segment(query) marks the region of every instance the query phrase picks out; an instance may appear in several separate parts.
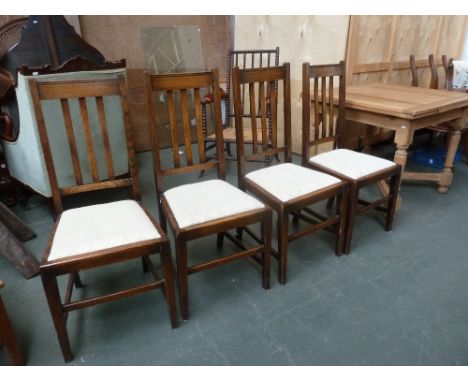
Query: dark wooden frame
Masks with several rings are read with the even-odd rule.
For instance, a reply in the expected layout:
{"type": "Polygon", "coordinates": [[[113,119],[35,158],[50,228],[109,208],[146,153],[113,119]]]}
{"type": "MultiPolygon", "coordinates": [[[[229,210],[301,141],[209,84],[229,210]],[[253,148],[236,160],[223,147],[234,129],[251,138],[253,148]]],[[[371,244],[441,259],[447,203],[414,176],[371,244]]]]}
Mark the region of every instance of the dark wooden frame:
{"type": "MultiPolygon", "coordinates": [[[[345,120],[346,78],[345,79],[346,67],[344,60],[337,64],[312,66],[308,63],[303,63],[302,70],[303,83],[302,90],[302,164],[310,168],[324,172],[341,179],[349,185],[349,194],[346,227],[346,237],[344,249],[345,254],[349,255],[354,224],[355,216],[372,208],[376,208],[386,213],[385,231],[391,231],[399,189],[401,173],[401,166],[397,164],[387,169],[373,173],[357,179],[350,178],[340,173],[319,165],[309,162],[311,146],[325,140],[334,139],[334,148],[340,148],[340,138],[343,131],[345,120]],[[368,185],[390,178],[390,189],[389,194],[375,201],[371,202],[359,199],[359,190],[368,185]],[[322,120],[322,126],[326,126],[328,121],[330,126],[325,129],[327,134],[323,137],[318,135],[319,128],[314,128],[315,133],[314,138],[310,138],[311,108],[312,101],[314,105],[315,124],[322,120]],[[335,104],[338,104],[338,111],[335,132],[332,128],[335,104]],[[337,76],[339,81],[338,101],[334,95],[335,90],[333,79],[337,76]],[[314,80],[314,93],[312,97],[310,86],[311,80],[314,80]],[[381,206],[387,204],[386,209],[381,206]],[[320,91],[318,86],[319,82],[321,86],[320,91]],[[358,204],[363,204],[359,208],[358,204]]],[[[334,200],[330,199],[329,207],[334,200]]]]}
{"type": "Polygon", "coordinates": [[[110,188],[130,187],[134,198],[138,200],[140,195],[132,133],[129,118],[126,88],[124,76],[120,74],[117,79],[72,81],[41,82],[32,77],[29,82],[42,147],[52,192],[52,196],[55,212],[59,214],[48,242],[40,268],[42,281],[64,358],[66,362],[73,359],[66,327],[67,316],[70,311],[143,293],[158,288],[162,288],[168,307],[171,325],[174,329],[177,325],[172,262],[170,254],[170,245],[166,235],[147,211],[140,205],[159,233],[161,237],[157,239],[144,241],[93,252],[51,260],[48,260],[55,233],[60,222],[61,214],[63,210],[62,197],[72,194],[110,188]],[[72,301],[73,287],[82,287],[78,272],[138,258],[142,259],[144,272],[151,271],[156,280],[141,285],[102,296],[72,301]],[[41,103],[43,99],[60,99],[66,128],[76,185],[59,189],[49,139],[44,120],[41,103]],[[107,134],[103,97],[110,95],[120,96],[126,134],[130,173],[127,177],[116,179],[113,172],[113,164],[107,134]],[[83,182],[68,103],[68,98],[78,98],[87,146],[87,157],[93,180],[92,184],[83,182]],[[96,97],[99,121],[104,144],[107,173],[109,180],[99,181],[96,160],[89,125],[85,97],[96,97]],[[69,273],[69,279],[64,301],[62,304],[56,277],[69,273]],[[160,253],[164,276],[160,278],[148,256],[156,253],[160,253]]]}
{"type": "MultiPolygon", "coordinates": [[[[248,69],[241,70],[237,66],[233,70],[233,81],[237,155],[238,182],[241,189],[251,192],[275,210],[278,215],[278,251],[271,251],[279,261],[279,283],[286,284],[288,243],[320,229],[332,230],[336,237],[335,253],[339,256],[342,252],[345,223],[347,183],[342,181],[320,190],[283,202],[246,177],[245,163],[252,160],[283,153],[285,162],[292,162],[291,105],[290,68],[288,62],[281,66],[270,68],[248,69]],[[265,82],[269,83],[268,89],[270,100],[278,99],[278,89],[273,83],[283,83],[283,90],[284,146],[278,146],[277,132],[278,112],[276,108],[272,108],[271,112],[272,126],[272,134],[271,145],[266,145],[262,142],[253,144],[253,151],[252,155],[246,155],[243,134],[243,121],[241,92],[243,84],[248,84],[250,99],[257,99],[251,94],[255,92],[255,84],[258,83],[261,102],[264,106],[266,95],[264,89],[265,82]],[[335,217],[327,218],[307,207],[313,204],[335,196],[340,199],[335,217]],[[303,220],[311,225],[290,234],[288,229],[290,215],[297,220],[303,220]],[[302,212],[308,212],[307,216],[302,212]]],[[[251,120],[252,129],[255,128],[256,111],[247,117],[251,120]]],[[[257,240],[259,239],[248,229],[244,228],[245,232],[257,240]]],[[[266,118],[266,108],[261,108],[262,120],[266,118]]],[[[255,102],[249,106],[255,110],[255,102]]],[[[265,126],[261,129],[265,131],[265,126]]]]}
{"type": "MultiPolygon", "coordinates": [[[[19,347],[12,325],[8,316],[6,308],[0,294],[0,343],[4,348],[9,359],[12,365],[17,366],[24,366],[26,363],[24,358],[19,347]]],[[[4,284],[2,280],[0,280],[0,289],[4,288],[4,284]]]]}
{"type": "Polygon", "coordinates": [[[180,297],[181,315],[184,320],[189,319],[188,275],[250,256],[262,265],[262,284],[264,289],[268,290],[270,286],[271,210],[267,207],[244,213],[191,226],[184,228],[180,228],[164,195],[164,188],[163,181],[165,177],[177,174],[216,169],[219,179],[225,180],[225,167],[222,136],[221,111],[221,104],[218,69],[209,72],[155,75],[145,72],[145,81],[150,122],[150,128],[157,198],[161,225],[166,229],[168,219],[175,240],[179,293],[180,297]],[[188,266],[187,242],[217,233],[217,247],[222,247],[225,236],[243,251],[228,256],[195,265],[188,266]],[[164,92],[168,98],[168,111],[172,134],[172,147],[174,166],[168,169],[163,169],[161,163],[156,110],[153,103],[154,92],[164,92]],[[174,101],[174,90],[186,94],[189,89],[194,89],[194,98],[197,126],[197,137],[190,137],[189,118],[187,108],[187,97],[182,94],[182,117],[187,159],[187,165],[183,166],[180,162],[174,101]],[[216,151],[215,156],[209,159],[205,157],[206,153],[202,131],[200,88],[211,88],[214,94],[213,101],[215,119],[216,151]],[[248,248],[227,231],[255,223],[260,223],[262,239],[259,246],[252,248],[248,248]],[[200,164],[194,164],[190,145],[194,142],[198,142],[200,164]],[[261,260],[256,257],[257,253],[262,253],[261,260]]]}

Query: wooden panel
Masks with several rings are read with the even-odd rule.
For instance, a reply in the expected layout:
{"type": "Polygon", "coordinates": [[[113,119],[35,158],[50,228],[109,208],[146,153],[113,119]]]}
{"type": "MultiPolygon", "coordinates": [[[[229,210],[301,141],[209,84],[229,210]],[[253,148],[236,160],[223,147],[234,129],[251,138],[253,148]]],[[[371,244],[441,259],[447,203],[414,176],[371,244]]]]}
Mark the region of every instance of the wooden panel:
{"type": "MultiPolygon", "coordinates": [[[[408,15],[399,16],[351,16],[348,38],[347,55],[347,74],[348,84],[354,85],[378,82],[411,86],[411,74],[409,70],[409,55],[414,54],[418,62],[427,61],[428,55],[432,53],[436,56],[437,69],[440,76],[439,88],[443,87],[445,75],[442,68],[441,55],[445,54],[456,58],[460,57],[466,33],[468,16],[408,15]]],[[[390,133],[381,129],[370,130],[361,125],[353,123],[348,123],[348,128],[343,140],[345,146],[354,148],[362,144],[367,136],[373,142],[388,138],[390,133]]],[[[427,87],[430,81],[430,69],[422,65],[418,65],[418,71],[420,86],[427,87]]]]}
{"type": "MultiPolygon", "coordinates": [[[[291,63],[291,108],[292,146],[295,153],[301,153],[302,131],[302,100],[301,96],[302,84],[302,75],[301,64],[306,61],[314,65],[336,63],[345,58],[345,53],[349,20],[349,16],[325,16],[321,15],[309,16],[305,15],[297,16],[253,16],[244,15],[235,17],[235,49],[264,49],[280,47],[280,64],[287,62],[291,63]]],[[[279,118],[278,125],[279,146],[283,145],[282,139],[283,135],[283,127],[282,118],[279,118]]],[[[283,102],[280,87],[279,91],[278,108],[279,117],[283,111],[283,102]]]]}

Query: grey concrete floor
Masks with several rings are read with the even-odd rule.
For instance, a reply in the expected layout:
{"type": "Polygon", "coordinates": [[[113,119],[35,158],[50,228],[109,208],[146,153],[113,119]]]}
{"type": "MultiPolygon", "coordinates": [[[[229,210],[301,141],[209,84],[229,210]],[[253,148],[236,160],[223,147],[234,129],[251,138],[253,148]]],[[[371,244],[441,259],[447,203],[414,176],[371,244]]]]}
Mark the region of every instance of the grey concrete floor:
{"type": "MultiPolygon", "coordinates": [[[[403,205],[395,220],[393,232],[383,231],[383,218],[374,211],[357,218],[351,255],[338,258],[333,254],[333,238],[325,233],[317,233],[294,242],[289,247],[288,283],[282,287],[277,280],[277,261],[272,261],[272,287],[270,291],[262,290],[260,268],[252,261],[244,260],[193,275],[189,277],[190,319],[171,331],[163,294],[159,291],[70,313],[68,329],[75,358],[71,365],[468,365],[468,165],[458,162],[450,192],[441,196],[431,184],[403,184],[403,205]]],[[[2,294],[28,365],[64,365],[62,357],[39,277],[27,281],[4,259],[0,257],[0,276],[6,284],[2,294]]],[[[82,296],[90,296],[140,282],[144,277],[139,260],[128,264],[83,272],[82,277],[85,287],[77,292],[82,296]]],[[[41,258],[52,223],[48,208],[40,197],[31,197],[25,206],[15,206],[13,210],[36,231],[39,236],[25,244],[37,259],[41,258]]],[[[150,154],[138,155],[143,203],[156,215],[156,203],[150,154]]],[[[189,261],[219,256],[234,249],[227,241],[224,250],[216,250],[215,236],[193,242],[189,247],[189,261]]],[[[228,180],[236,185],[235,162],[228,162],[228,180]]],[[[86,202],[105,202],[108,195],[88,195],[86,202]]],[[[0,350],[0,366],[8,363],[0,350]]],[[[391,156],[391,146],[384,155],[391,156]]]]}

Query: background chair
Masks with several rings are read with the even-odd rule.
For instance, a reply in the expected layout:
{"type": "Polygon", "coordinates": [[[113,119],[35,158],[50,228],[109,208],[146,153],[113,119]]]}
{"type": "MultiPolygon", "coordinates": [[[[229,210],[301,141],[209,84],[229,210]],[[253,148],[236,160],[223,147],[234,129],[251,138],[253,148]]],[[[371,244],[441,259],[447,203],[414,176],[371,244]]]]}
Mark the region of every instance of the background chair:
{"type": "MultiPolygon", "coordinates": [[[[314,171],[292,163],[291,109],[290,68],[288,63],[275,68],[247,69],[233,68],[233,81],[238,173],[239,187],[252,193],[273,208],[278,213],[278,240],[279,280],[281,284],[286,283],[288,243],[320,229],[328,229],[335,234],[335,253],[341,256],[345,225],[346,197],[346,183],[325,173],[314,171]],[[331,217],[326,217],[306,207],[336,195],[340,200],[337,213],[331,217]],[[284,152],[284,163],[248,172],[246,168],[246,162],[276,155],[284,152]],[[278,132],[278,111],[275,105],[279,91],[275,85],[282,86],[283,96],[284,147],[279,145],[278,132]],[[254,133],[258,128],[261,132],[261,139],[253,140],[250,153],[246,152],[244,137],[244,118],[254,133]],[[307,227],[289,234],[289,219],[291,215],[311,224],[307,227]],[[271,102],[271,140],[268,134],[266,119],[267,110],[265,106],[267,95],[271,102]],[[244,86],[248,87],[250,113],[246,117],[243,113],[243,92],[244,86]],[[261,127],[257,128],[257,114],[261,115],[261,127]],[[260,99],[260,108],[258,111],[256,99],[260,99]],[[301,213],[302,208],[308,215],[301,213]]],[[[244,231],[257,240],[259,239],[246,227],[244,231]]]]}
{"type": "MultiPolygon", "coordinates": [[[[271,67],[275,67],[279,65],[279,46],[274,49],[231,50],[230,50],[227,57],[226,76],[226,91],[222,93],[222,98],[225,103],[225,117],[222,122],[223,124],[223,142],[225,143],[227,154],[227,159],[235,159],[231,150],[231,143],[236,143],[236,135],[234,123],[235,112],[233,108],[232,95],[232,68],[237,66],[241,69],[271,67]]],[[[206,102],[203,106],[205,140],[207,144],[207,150],[214,148],[216,139],[215,134],[208,134],[206,123],[206,102]]],[[[256,135],[252,133],[252,130],[246,128],[244,132],[244,142],[248,144],[252,144],[253,140],[257,140],[260,135],[259,129],[256,135]]],[[[269,136],[271,140],[271,125],[270,112],[268,111],[264,116],[268,121],[269,136]]],[[[272,106],[271,101],[267,96],[266,101],[266,106],[269,111],[272,106]]],[[[245,118],[250,116],[249,109],[243,109],[242,114],[245,118]]],[[[259,113],[256,118],[262,118],[259,113]]],[[[277,87],[276,82],[273,86],[277,87]]]]}
{"type": "Polygon", "coordinates": [[[139,199],[140,195],[133,141],[129,119],[124,76],[117,79],[72,81],[40,82],[33,78],[29,82],[42,147],[49,177],[54,209],[58,216],[49,239],[40,268],[44,289],[65,361],[73,359],[66,328],[67,315],[70,311],[142,293],[158,288],[162,288],[167,300],[172,328],[177,326],[170,246],[165,234],[141,204],[134,200],[125,200],[71,209],[64,211],[62,197],[97,190],[116,188],[129,188],[134,199],[139,199]],[[73,286],[82,287],[78,271],[99,267],[141,258],[145,271],[151,270],[156,279],[157,272],[148,256],[160,252],[163,271],[163,277],[139,286],[101,296],[72,301],[73,286]],[[106,110],[109,96],[120,100],[121,108],[119,115],[123,122],[127,141],[120,154],[128,158],[129,175],[119,177],[115,175],[113,158],[108,130],[115,129],[115,125],[108,125],[106,110]],[[56,162],[55,151],[68,149],[70,153],[68,164],[73,168],[74,184],[61,188],[57,182],[57,170],[68,163],[56,162]],[[56,277],[65,274],[70,275],[63,304],[62,304],[56,277]],[[48,110],[53,107],[60,108],[63,114],[61,127],[51,122],[48,110]],[[67,139],[67,146],[53,147],[50,136],[64,134],[67,139]],[[77,143],[76,135],[84,135],[86,157],[80,156],[81,150],[77,143]],[[97,113],[98,127],[90,124],[89,113],[97,113]],[[95,150],[97,145],[102,145],[104,156],[97,156],[95,150]],[[82,166],[89,167],[90,176],[83,176],[82,166]],[[81,118],[81,127],[73,117],[77,113],[81,118]]]}
{"type": "MultiPolygon", "coordinates": [[[[429,131],[429,138],[426,144],[431,145],[435,133],[446,133],[446,140],[447,156],[451,167],[453,167],[454,158],[461,138],[461,132],[455,129],[448,123],[442,123],[431,126],[421,130],[425,131],[429,131]]],[[[448,59],[446,55],[442,55],[442,62],[445,74],[444,90],[455,91],[466,93],[467,89],[453,89],[453,83],[454,70],[453,63],[453,58],[448,59]]],[[[439,83],[439,79],[436,65],[434,55],[430,54],[428,57],[428,61],[431,73],[429,88],[434,89],[438,89],[439,83]]],[[[412,79],[412,86],[417,87],[419,86],[418,72],[415,57],[414,55],[410,55],[410,64],[412,79]]]]}
{"type": "Polygon", "coordinates": [[[271,210],[255,199],[224,181],[225,173],[221,118],[221,106],[218,71],[214,70],[210,72],[158,75],[145,74],[148,107],[150,119],[150,130],[152,141],[153,158],[159,213],[163,229],[167,218],[175,239],[181,314],[184,320],[189,319],[188,275],[247,257],[252,257],[262,264],[262,284],[264,289],[269,289],[270,279],[271,210]],[[207,236],[217,233],[217,245],[222,248],[224,236],[229,239],[243,251],[194,265],[189,265],[187,246],[189,241],[207,236]],[[201,90],[206,88],[212,91],[215,121],[216,153],[214,158],[208,159],[205,150],[202,121],[202,105],[201,90]],[[217,169],[217,179],[194,183],[184,184],[165,191],[164,182],[166,177],[200,171],[210,169],[217,169]],[[227,231],[260,222],[262,239],[260,245],[253,248],[248,248],[227,231]],[[165,158],[160,149],[158,132],[161,127],[161,121],[168,121],[171,133],[172,147],[172,161],[163,168],[165,158]],[[167,101],[167,115],[157,114],[154,105],[155,99],[167,101]],[[177,127],[181,123],[184,136],[184,150],[185,162],[181,159],[177,127]],[[263,254],[261,260],[253,256],[259,253],[263,254]],[[192,143],[198,147],[192,150],[192,143]],[[198,154],[198,165],[195,150],[198,154]],[[176,110],[182,111],[177,115],[176,110]],[[188,111],[193,110],[193,115],[188,111]]]}
{"type": "MultiPolygon", "coordinates": [[[[0,294],[0,343],[4,348],[9,359],[12,365],[19,366],[25,365],[25,361],[23,356],[18,345],[12,326],[7,313],[6,309],[0,294]]],[[[4,284],[2,280],[0,280],[0,289],[4,288],[4,284]]]]}
{"type": "Polygon", "coordinates": [[[393,162],[370,155],[339,148],[340,139],[345,121],[345,98],[346,94],[345,83],[345,64],[343,60],[339,64],[311,66],[308,62],[303,64],[302,83],[302,162],[304,166],[326,172],[347,182],[350,188],[347,213],[345,253],[349,253],[350,249],[355,216],[360,213],[372,208],[382,209],[386,214],[385,231],[391,231],[399,187],[401,167],[393,162]],[[359,193],[360,189],[370,184],[390,179],[390,189],[389,194],[375,201],[371,202],[359,199],[359,193]],[[311,118],[312,108],[313,103],[313,118],[311,118]],[[311,94],[311,81],[313,90],[311,94]],[[379,208],[386,205],[385,209],[379,208]]]}

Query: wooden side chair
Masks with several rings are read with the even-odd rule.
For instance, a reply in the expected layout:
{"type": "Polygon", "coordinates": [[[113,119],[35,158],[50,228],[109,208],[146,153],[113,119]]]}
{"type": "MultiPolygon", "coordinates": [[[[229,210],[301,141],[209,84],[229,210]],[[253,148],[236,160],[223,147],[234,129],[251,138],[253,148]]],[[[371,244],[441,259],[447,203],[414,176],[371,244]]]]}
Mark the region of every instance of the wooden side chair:
{"type": "MultiPolygon", "coordinates": [[[[456,147],[460,144],[456,141],[459,141],[461,136],[461,132],[453,128],[449,123],[446,122],[435,125],[429,126],[421,130],[429,132],[429,138],[426,144],[431,144],[435,133],[446,133],[445,140],[446,138],[447,155],[452,167],[456,151],[456,147]],[[450,147],[455,147],[455,149],[449,150],[450,147]]],[[[454,73],[453,58],[448,59],[447,55],[442,55],[442,62],[445,74],[444,90],[452,91],[467,92],[467,89],[453,89],[453,79],[454,73]]],[[[429,87],[431,89],[438,89],[439,80],[434,55],[430,54],[428,57],[428,61],[431,72],[431,77],[429,87]]],[[[410,65],[412,77],[412,86],[417,87],[419,86],[418,72],[415,57],[414,55],[410,55],[410,65]]]]}
{"type": "MultiPolygon", "coordinates": [[[[236,158],[232,155],[231,144],[236,142],[236,135],[234,123],[235,112],[233,108],[232,95],[232,70],[236,65],[242,69],[254,68],[275,67],[279,66],[279,46],[273,49],[230,50],[227,57],[226,76],[226,91],[221,94],[225,102],[225,111],[226,117],[223,123],[223,141],[226,147],[227,155],[226,159],[231,160],[236,158]]],[[[261,132],[258,128],[255,135],[250,128],[244,128],[244,143],[251,144],[260,137],[261,132]]],[[[216,138],[214,133],[209,135],[207,133],[206,122],[203,129],[206,136],[207,150],[215,146],[216,138]]],[[[271,122],[270,113],[268,110],[266,116],[268,123],[269,137],[271,140],[271,122]]],[[[266,106],[269,111],[272,106],[271,100],[267,97],[266,102],[266,106]]],[[[245,117],[250,117],[249,110],[243,109],[241,114],[245,117]]],[[[257,114],[257,118],[261,118],[260,114],[257,114]]],[[[271,159],[267,157],[267,162],[271,159]]],[[[274,86],[277,86],[275,82],[274,86]]]]}
{"type": "Polygon", "coordinates": [[[41,82],[33,78],[29,80],[34,108],[51,188],[54,208],[58,214],[40,266],[42,282],[65,361],[73,360],[66,327],[68,312],[161,288],[166,297],[172,327],[177,327],[173,272],[169,242],[164,232],[139,202],[131,199],[64,210],[62,197],[90,191],[114,188],[130,188],[133,198],[139,200],[140,194],[132,135],[129,119],[125,80],[120,74],[118,78],[103,80],[84,80],[41,82]],[[157,279],[138,286],[101,296],[72,301],[73,286],[82,287],[78,271],[101,267],[142,258],[144,272],[151,271],[157,279]],[[106,105],[109,96],[120,98],[122,126],[128,139],[121,155],[128,156],[129,175],[118,177],[114,175],[113,159],[109,131],[117,126],[107,124],[106,105]],[[59,187],[57,183],[57,168],[65,164],[54,162],[55,149],[51,143],[58,141],[49,137],[61,134],[66,136],[67,145],[57,148],[63,150],[69,149],[74,185],[59,187]],[[62,124],[51,129],[50,114],[44,111],[53,104],[63,112],[62,124]],[[148,255],[160,253],[164,278],[159,277],[148,255]],[[64,301],[61,301],[57,280],[59,275],[69,275],[64,301]],[[79,135],[84,136],[86,144],[85,157],[80,156],[81,148],[76,144],[79,135]],[[104,158],[97,157],[95,149],[100,140],[104,150],[104,158]],[[90,123],[92,112],[97,114],[98,126],[90,123]],[[83,176],[83,166],[88,166],[91,176],[83,176]]]}
{"type": "MultiPolygon", "coordinates": [[[[16,337],[14,333],[12,325],[8,316],[6,308],[0,294],[0,343],[4,348],[9,359],[12,365],[19,366],[25,365],[25,361],[17,342],[16,337]]],[[[2,280],[0,280],[0,289],[4,288],[4,284],[2,280]]]]}
{"type": "Polygon", "coordinates": [[[149,113],[156,187],[161,224],[165,229],[168,220],[175,239],[181,311],[181,316],[185,321],[189,317],[188,275],[240,259],[261,254],[261,259],[254,257],[262,265],[262,286],[268,291],[270,283],[271,210],[263,204],[225,181],[225,168],[221,119],[221,106],[218,71],[216,69],[210,72],[158,75],[145,74],[148,107],[149,113]],[[189,241],[204,237],[217,233],[217,245],[222,248],[224,236],[228,238],[243,251],[237,253],[194,265],[189,265],[187,246],[189,241]],[[215,114],[216,153],[214,158],[207,160],[204,143],[202,120],[201,89],[207,88],[213,92],[213,103],[215,114]],[[209,169],[217,169],[217,179],[185,184],[166,190],[163,182],[167,176],[196,172],[209,169]],[[262,239],[260,245],[249,249],[231,234],[229,230],[260,222],[262,239]],[[163,168],[161,156],[159,133],[163,121],[169,121],[172,143],[172,162],[163,168]],[[185,162],[179,156],[178,121],[182,126],[184,136],[185,162]],[[157,112],[154,104],[155,96],[157,100],[167,100],[167,112],[157,112]],[[198,164],[194,158],[194,150],[198,153],[198,164]],[[195,128],[195,132],[191,134],[191,120],[195,128]],[[176,110],[180,110],[179,121],[176,110]],[[196,145],[198,149],[192,149],[192,144],[196,145]]]}
{"type": "Polygon", "coordinates": [[[313,169],[326,172],[348,183],[350,188],[347,214],[345,252],[349,254],[355,217],[355,215],[376,207],[386,213],[385,231],[391,231],[400,182],[401,167],[393,162],[370,155],[340,148],[339,144],[345,120],[345,64],[342,60],[339,64],[312,66],[308,63],[303,63],[302,83],[302,161],[303,165],[313,169]],[[375,201],[371,202],[359,199],[359,193],[360,189],[370,184],[390,179],[390,189],[389,194],[375,201]],[[319,149],[325,145],[331,145],[331,150],[323,152],[319,149]],[[314,118],[311,117],[312,108],[314,118]]]}
{"type": "MultiPolygon", "coordinates": [[[[288,62],[281,66],[273,68],[249,69],[240,70],[237,66],[233,71],[234,104],[238,166],[238,177],[239,187],[252,193],[273,208],[278,213],[278,250],[276,254],[279,261],[279,280],[281,284],[286,284],[287,269],[288,243],[320,229],[329,229],[335,236],[335,254],[341,256],[345,224],[346,198],[346,183],[335,177],[291,163],[292,155],[290,67],[288,62]],[[278,109],[274,105],[271,110],[272,130],[271,145],[267,144],[268,140],[268,131],[266,123],[266,97],[270,98],[271,104],[276,105],[279,91],[275,85],[282,86],[284,106],[283,118],[284,128],[284,145],[279,145],[278,128],[278,109]],[[331,217],[326,217],[307,207],[336,195],[340,200],[337,213],[331,217]],[[248,172],[246,168],[246,162],[281,153],[285,154],[283,163],[248,172]],[[261,139],[252,143],[250,153],[246,151],[244,139],[244,118],[254,132],[257,128],[257,113],[261,114],[260,123],[261,139]],[[289,234],[289,219],[292,215],[310,224],[307,227],[289,234]],[[242,90],[245,84],[248,89],[248,94],[250,114],[247,118],[242,115],[242,90]],[[257,111],[258,93],[260,94],[261,106],[257,111]],[[307,215],[299,210],[307,211],[307,215]]],[[[249,228],[243,228],[245,232],[257,240],[256,236],[249,228]]]]}
{"type": "MultiPolygon", "coordinates": [[[[446,55],[442,55],[442,63],[444,68],[445,76],[445,80],[443,85],[443,89],[453,91],[453,77],[454,73],[453,62],[453,58],[449,59],[446,55]]],[[[435,59],[433,54],[429,54],[428,59],[428,63],[431,73],[430,81],[429,86],[430,89],[439,89],[439,78],[436,64],[435,59]]],[[[412,86],[416,87],[420,86],[419,81],[419,77],[417,63],[414,55],[410,55],[409,62],[410,60],[410,67],[412,79],[412,86]]]]}

